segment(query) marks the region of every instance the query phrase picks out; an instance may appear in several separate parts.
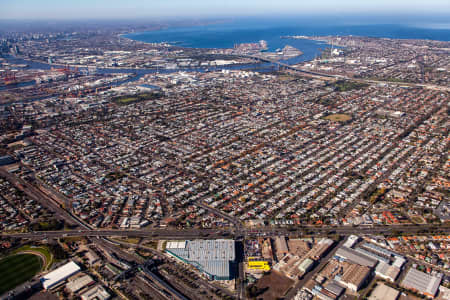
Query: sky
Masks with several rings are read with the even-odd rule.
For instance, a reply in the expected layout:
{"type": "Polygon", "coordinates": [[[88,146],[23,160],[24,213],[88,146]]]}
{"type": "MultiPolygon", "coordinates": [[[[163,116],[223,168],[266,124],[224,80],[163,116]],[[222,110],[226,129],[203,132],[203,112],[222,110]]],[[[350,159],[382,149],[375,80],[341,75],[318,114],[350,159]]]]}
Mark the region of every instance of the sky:
{"type": "Polygon", "coordinates": [[[0,19],[110,19],[119,18],[123,19],[153,17],[165,18],[182,17],[248,16],[266,14],[336,14],[343,13],[356,14],[360,13],[369,14],[431,14],[436,13],[450,15],[450,0],[322,0],[318,1],[310,0],[0,0],[0,19]]]}

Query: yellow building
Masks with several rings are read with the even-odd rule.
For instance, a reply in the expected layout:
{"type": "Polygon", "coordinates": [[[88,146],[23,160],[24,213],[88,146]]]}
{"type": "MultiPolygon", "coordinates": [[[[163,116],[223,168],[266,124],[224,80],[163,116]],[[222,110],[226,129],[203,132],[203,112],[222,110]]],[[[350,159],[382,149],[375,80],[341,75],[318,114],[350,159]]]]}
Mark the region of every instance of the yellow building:
{"type": "Polygon", "coordinates": [[[270,266],[268,262],[266,261],[248,261],[247,266],[249,270],[255,270],[270,271],[270,266]]]}

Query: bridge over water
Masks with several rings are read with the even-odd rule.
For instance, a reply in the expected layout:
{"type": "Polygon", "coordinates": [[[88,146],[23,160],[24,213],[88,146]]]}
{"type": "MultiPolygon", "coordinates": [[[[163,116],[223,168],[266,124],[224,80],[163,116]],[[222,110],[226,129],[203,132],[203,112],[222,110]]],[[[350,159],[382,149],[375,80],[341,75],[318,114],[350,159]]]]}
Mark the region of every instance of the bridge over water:
{"type": "Polygon", "coordinates": [[[340,75],[333,75],[316,72],[299,69],[288,64],[275,60],[271,60],[271,59],[253,55],[236,55],[240,57],[255,59],[260,61],[263,62],[274,64],[284,69],[290,70],[301,73],[311,76],[316,77],[335,79],[342,78],[344,77],[340,75]]]}

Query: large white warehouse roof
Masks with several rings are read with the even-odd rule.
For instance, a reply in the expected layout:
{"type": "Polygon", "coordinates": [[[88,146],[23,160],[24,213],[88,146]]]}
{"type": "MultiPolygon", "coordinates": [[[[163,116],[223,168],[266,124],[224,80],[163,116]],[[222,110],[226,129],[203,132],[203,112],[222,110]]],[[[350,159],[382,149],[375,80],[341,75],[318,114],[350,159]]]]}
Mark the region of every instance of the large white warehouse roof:
{"type": "Polygon", "coordinates": [[[79,266],[75,263],[75,262],[71,261],[70,262],[41,277],[40,281],[45,289],[49,289],[64,280],[73,275],[77,273],[81,270],[79,266]]]}

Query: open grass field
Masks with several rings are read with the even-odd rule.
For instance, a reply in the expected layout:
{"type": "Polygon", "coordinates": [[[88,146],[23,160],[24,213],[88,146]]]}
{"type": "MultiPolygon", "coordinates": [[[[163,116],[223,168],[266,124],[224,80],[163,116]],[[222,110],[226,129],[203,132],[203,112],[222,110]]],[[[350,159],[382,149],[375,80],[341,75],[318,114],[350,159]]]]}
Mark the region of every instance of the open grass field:
{"type": "Polygon", "coordinates": [[[49,268],[53,262],[53,256],[50,251],[47,247],[41,246],[38,247],[29,245],[25,245],[14,251],[17,254],[33,254],[41,257],[41,260],[43,260],[42,264],[43,264],[45,270],[49,268]]]}
{"type": "Polygon", "coordinates": [[[359,82],[352,81],[338,80],[333,84],[335,88],[336,91],[345,92],[345,91],[358,90],[363,89],[369,86],[368,84],[359,82]]]}
{"type": "Polygon", "coordinates": [[[333,114],[326,117],[324,118],[327,120],[338,122],[344,122],[350,120],[351,120],[351,116],[346,114],[333,114]]]}
{"type": "Polygon", "coordinates": [[[17,254],[5,258],[0,261],[0,295],[31,279],[37,273],[42,270],[43,263],[40,257],[32,254],[17,254]]]}
{"type": "Polygon", "coordinates": [[[131,97],[119,99],[117,102],[120,104],[127,104],[138,101],[139,99],[138,97],[134,97],[130,96],[131,97]]]}
{"type": "Polygon", "coordinates": [[[425,224],[427,223],[425,219],[421,216],[417,215],[414,215],[410,217],[412,222],[416,223],[417,224],[425,224]]]}
{"type": "Polygon", "coordinates": [[[277,77],[279,78],[278,79],[282,81],[291,81],[297,78],[295,78],[295,77],[287,75],[281,75],[277,77]]]}
{"type": "Polygon", "coordinates": [[[125,105],[137,102],[151,100],[158,99],[162,96],[161,92],[157,91],[152,91],[154,92],[150,92],[133,95],[122,96],[116,97],[113,99],[117,104],[121,105],[125,105]]]}

